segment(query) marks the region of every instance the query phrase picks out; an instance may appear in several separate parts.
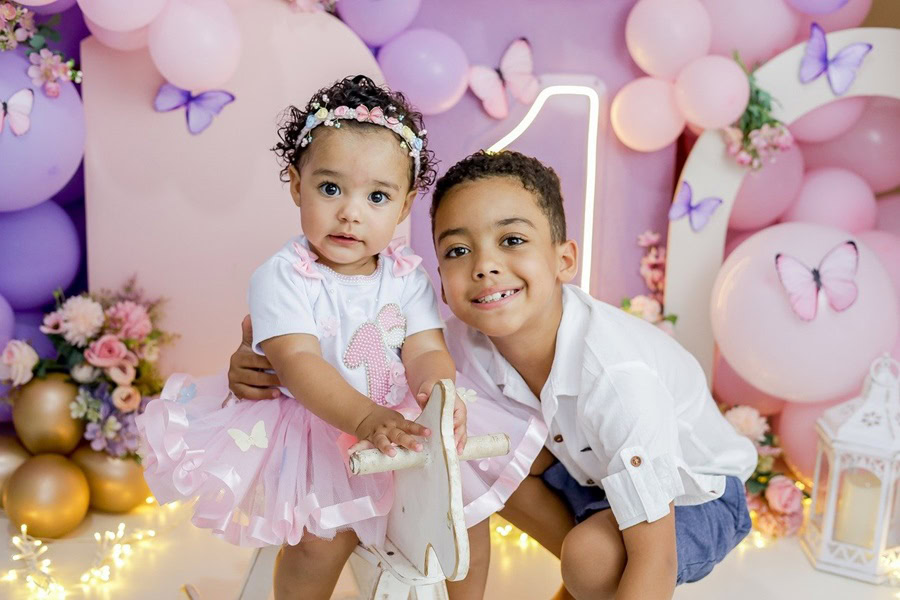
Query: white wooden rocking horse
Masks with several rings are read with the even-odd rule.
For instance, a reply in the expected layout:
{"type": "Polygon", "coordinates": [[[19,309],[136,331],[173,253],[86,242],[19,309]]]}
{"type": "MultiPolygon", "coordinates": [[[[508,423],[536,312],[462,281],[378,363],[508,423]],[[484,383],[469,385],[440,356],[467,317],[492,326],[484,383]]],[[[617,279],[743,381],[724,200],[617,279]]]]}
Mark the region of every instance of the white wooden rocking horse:
{"type": "MultiPolygon", "coordinates": [[[[509,437],[502,433],[470,437],[461,456],[456,454],[453,432],[453,413],[456,390],[451,380],[441,380],[435,387],[425,408],[416,421],[432,431],[432,436],[423,440],[424,450],[416,452],[398,448],[397,455],[390,457],[375,449],[359,451],[350,456],[350,472],[359,475],[394,470],[394,504],[389,514],[384,547],[357,547],[349,560],[360,592],[359,600],[445,600],[447,596],[445,580],[455,581],[465,578],[469,565],[468,537],[464,519],[459,461],[499,456],[510,452],[509,437]]],[[[272,576],[278,545],[256,550],[240,595],[239,600],[266,600],[272,587],[272,576]]]]}

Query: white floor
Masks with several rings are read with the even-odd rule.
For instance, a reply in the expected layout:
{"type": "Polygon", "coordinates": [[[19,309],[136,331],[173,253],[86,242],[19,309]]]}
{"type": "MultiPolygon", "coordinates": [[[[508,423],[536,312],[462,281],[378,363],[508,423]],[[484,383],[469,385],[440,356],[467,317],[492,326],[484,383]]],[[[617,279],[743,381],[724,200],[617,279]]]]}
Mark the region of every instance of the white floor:
{"type": "MultiPolygon", "coordinates": [[[[67,598],[98,600],[188,600],[181,588],[185,584],[194,585],[203,600],[231,600],[236,598],[250,559],[250,551],[226,544],[191,526],[176,511],[155,524],[163,532],[155,540],[135,544],[130,559],[112,575],[110,583],[92,589],[78,584],[79,577],[90,565],[97,546],[91,537],[92,531],[113,529],[121,519],[111,516],[93,515],[66,540],[51,542],[44,558],[51,558],[54,577],[68,589],[67,598]]],[[[677,588],[675,600],[802,600],[809,599],[842,600],[895,600],[900,597],[900,589],[874,586],[819,572],[811,567],[794,538],[758,548],[748,542],[737,549],[703,581],[677,588]]],[[[512,533],[504,537],[495,532],[491,567],[486,600],[548,600],[559,586],[558,561],[531,540],[521,541],[512,533]]],[[[25,600],[33,597],[21,582],[0,580],[0,598],[7,600],[25,600]]],[[[345,569],[332,600],[357,600],[356,587],[349,569],[345,569]]],[[[0,552],[0,577],[14,566],[10,552],[0,552]]],[[[0,530],[11,536],[15,534],[5,517],[0,516],[0,530]]],[[[134,518],[125,519],[131,527],[134,518]]]]}

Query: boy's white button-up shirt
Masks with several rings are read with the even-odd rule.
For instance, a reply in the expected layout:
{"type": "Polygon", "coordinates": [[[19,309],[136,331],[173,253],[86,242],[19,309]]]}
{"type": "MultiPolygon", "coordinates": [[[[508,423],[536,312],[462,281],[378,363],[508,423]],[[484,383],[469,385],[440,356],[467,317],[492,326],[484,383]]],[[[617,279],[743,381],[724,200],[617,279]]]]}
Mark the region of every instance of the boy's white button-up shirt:
{"type": "Polygon", "coordinates": [[[476,381],[480,391],[495,390],[484,402],[513,402],[528,407],[531,413],[542,418],[549,429],[545,445],[580,484],[602,486],[621,530],[643,521],[652,522],[668,514],[671,501],[678,505],[700,504],[722,496],[727,474],[745,481],[755,469],[758,457],[752,442],[737,433],[724,418],[709,393],[704,373],[692,355],[659,328],[591,297],[572,285],[563,286],[563,310],[551,372],[538,400],[516,370],[500,354],[489,339],[454,318],[447,322],[448,343],[459,371],[476,381]]]}

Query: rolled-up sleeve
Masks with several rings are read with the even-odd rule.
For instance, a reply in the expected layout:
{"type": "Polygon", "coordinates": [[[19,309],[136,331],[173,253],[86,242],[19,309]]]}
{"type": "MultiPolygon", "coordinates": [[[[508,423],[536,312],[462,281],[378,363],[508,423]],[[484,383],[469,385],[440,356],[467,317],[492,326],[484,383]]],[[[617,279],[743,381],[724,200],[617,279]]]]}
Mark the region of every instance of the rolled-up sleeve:
{"type": "Polygon", "coordinates": [[[685,492],[679,469],[683,463],[679,442],[674,400],[656,372],[643,363],[635,362],[622,364],[607,370],[599,379],[594,402],[585,402],[584,413],[592,440],[591,445],[600,459],[608,461],[606,476],[600,481],[621,530],[644,521],[653,522],[668,515],[670,503],[685,492]]]}

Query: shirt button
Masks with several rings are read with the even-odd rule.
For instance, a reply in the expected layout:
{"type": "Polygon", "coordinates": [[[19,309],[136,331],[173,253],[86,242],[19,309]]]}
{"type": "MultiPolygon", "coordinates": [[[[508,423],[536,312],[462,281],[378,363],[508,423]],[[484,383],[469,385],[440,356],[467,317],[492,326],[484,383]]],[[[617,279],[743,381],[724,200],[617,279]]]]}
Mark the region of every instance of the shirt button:
{"type": "Polygon", "coordinates": [[[553,439],[556,443],[560,443],[563,442],[563,436],[559,434],[556,434],[553,439]]]}
{"type": "Polygon", "coordinates": [[[634,456],[630,461],[633,467],[640,467],[642,463],[642,459],[638,456],[634,456]]]}
{"type": "Polygon", "coordinates": [[[590,485],[594,485],[595,482],[591,479],[587,479],[586,484],[590,486],[590,485]]]}

